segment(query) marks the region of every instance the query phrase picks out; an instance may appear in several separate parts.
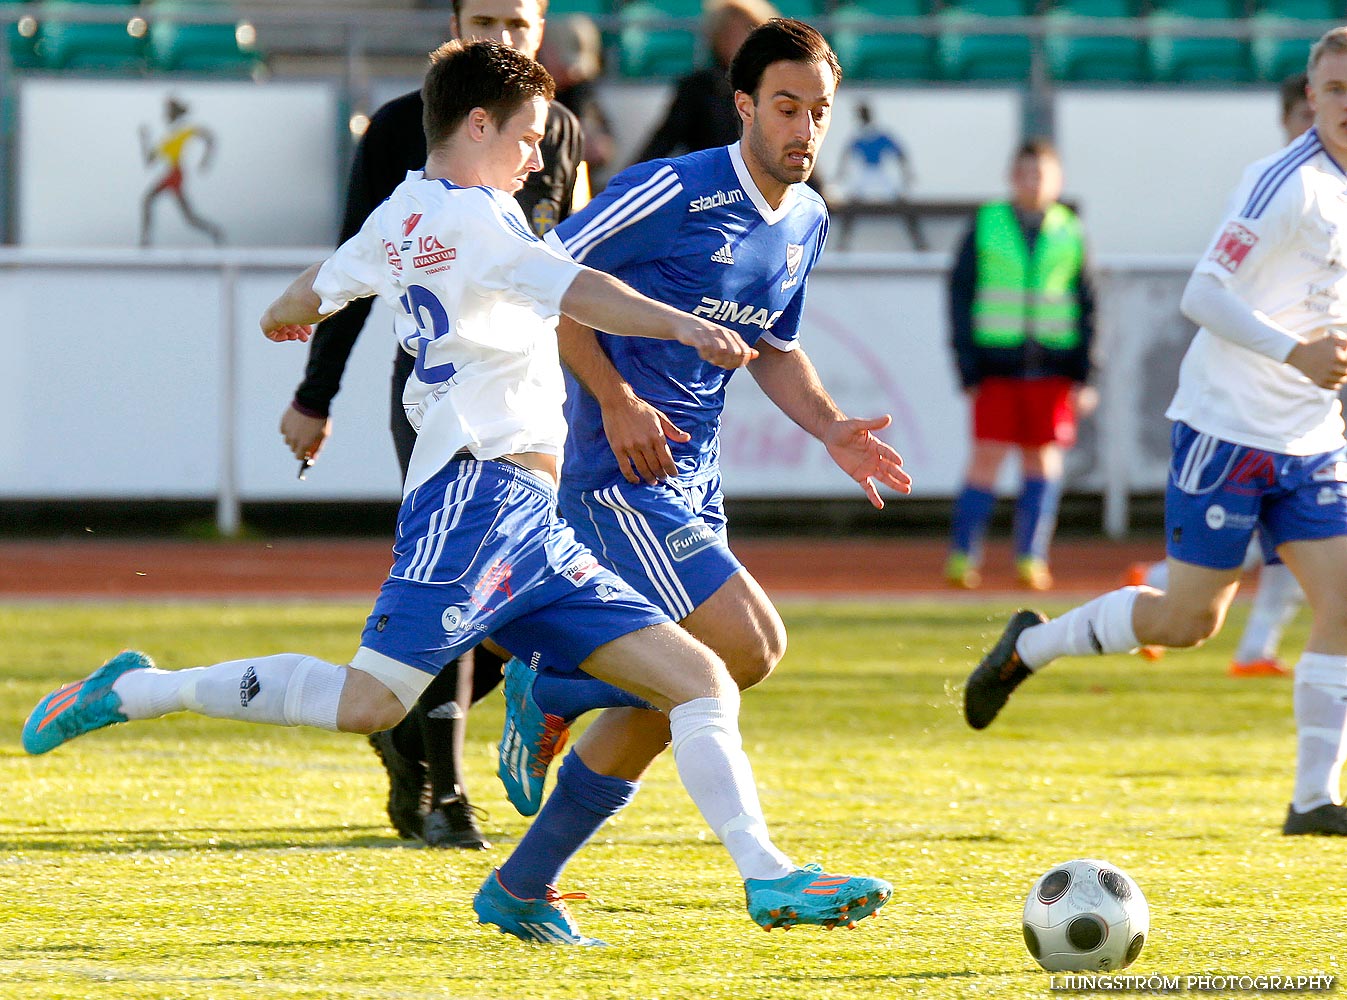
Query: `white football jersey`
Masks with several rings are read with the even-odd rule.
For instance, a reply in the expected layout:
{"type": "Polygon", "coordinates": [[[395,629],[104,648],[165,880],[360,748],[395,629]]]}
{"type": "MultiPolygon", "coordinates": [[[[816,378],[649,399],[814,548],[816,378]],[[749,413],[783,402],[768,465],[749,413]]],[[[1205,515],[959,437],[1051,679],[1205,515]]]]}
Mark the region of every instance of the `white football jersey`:
{"type": "MultiPolygon", "coordinates": [[[[1347,328],[1347,176],[1326,151],[1313,128],[1280,152],[1258,161],[1246,170],[1229,212],[1195,272],[1214,275],[1242,300],[1304,343],[1332,327],[1347,328]]],[[[1307,455],[1335,450],[1344,444],[1342,410],[1336,392],[1319,388],[1296,369],[1201,328],[1183,357],[1178,390],[1166,414],[1204,433],[1242,445],[1284,454],[1307,455]]]]}
{"type": "Polygon", "coordinates": [[[394,307],[399,343],[418,360],[403,395],[407,417],[418,433],[404,488],[407,494],[435,474],[458,451],[466,447],[481,461],[512,453],[535,452],[560,456],[567,431],[562,412],[564,385],[554,333],[561,299],[582,267],[539,240],[529,228],[515,199],[488,187],[460,187],[413,171],[368,218],[363,227],[322,265],[313,286],[325,315],[365,295],[379,295],[394,307]]]}

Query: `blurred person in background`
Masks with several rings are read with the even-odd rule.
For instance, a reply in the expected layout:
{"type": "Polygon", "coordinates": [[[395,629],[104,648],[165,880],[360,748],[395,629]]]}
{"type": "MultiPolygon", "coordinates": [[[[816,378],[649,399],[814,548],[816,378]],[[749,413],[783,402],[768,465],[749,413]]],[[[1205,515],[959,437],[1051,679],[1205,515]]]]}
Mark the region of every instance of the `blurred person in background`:
{"type": "Polygon", "coordinates": [[[571,111],[580,121],[583,139],[582,169],[587,169],[591,186],[596,190],[602,188],[616,148],[611,123],[599,99],[596,82],[602,71],[602,37],[597,25],[586,14],[574,13],[550,19],[538,59],[552,75],[558,87],[554,100],[571,111]]]}
{"type": "Polygon", "coordinates": [[[638,162],[731,145],[740,138],[740,122],[728,73],[734,55],[752,31],[778,13],[767,0],[712,0],[704,9],[705,32],[713,62],[677,80],[674,96],[662,121],[644,145],[636,158],[638,162]]]}
{"type": "Polygon", "coordinates": [[[836,182],[850,202],[864,204],[888,204],[896,202],[910,192],[913,181],[913,172],[906,151],[898,141],[875,122],[869,104],[862,102],[856,105],[857,132],[846,146],[836,182]]]}
{"type": "MultiPolygon", "coordinates": [[[[1304,601],[1304,594],[1294,575],[1270,546],[1256,536],[1248,549],[1243,569],[1248,572],[1262,565],[1246,624],[1227,672],[1231,677],[1290,676],[1292,672],[1279,657],[1280,642],[1285,629],[1304,601]]],[[[1313,126],[1313,113],[1306,91],[1308,80],[1307,73],[1298,73],[1284,80],[1279,87],[1282,127],[1286,144],[1291,144],[1313,126]]],[[[1168,587],[1168,563],[1163,560],[1149,565],[1137,564],[1129,568],[1124,580],[1127,585],[1145,585],[1162,591],[1168,587]]],[[[1163,646],[1144,646],[1139,652],[1148,659],[1155,660],[1163,656],[1163,646]]]]}
{"type": "Polygon", "coordinates": [[[1021,479],[1014,520],[1015,570],[1022,585],[1040,591],[1052,587],[1047,555],[1055,527],[1065,450],[1074,445],[1078,405],[1092,406],[1092,392],[1085,392],[1091,369],[1090,353],[1095,327],[1095,297],[1081,224],[1074,211],[1059,202],[1063,180],[1059,154],[1045,139],[1023,142],[1013,157],[1010,175],[1011,199],[982,205],[956,256],[949,286],[951,341],[960,383],[971,404],[973,442],[963,487],[954,505],[951,547],[944,574],[951,585],[969,589],[979,586],[983,543],[996,500],[996,483],[1005,458],[1013,451],[1019,454],[1021,479]]]}
{"type": "MultiPolygon", "coordinates": [[[[500,684],[503,659],[499,650],[478,646],[441,671],[403,721],[392,730],[369,737],[389,776],[388,817],[402,838],[422,838],[429,846],[480,849],[488,847],[468,798],[462,768],[464,722],[468,708],[500,684]]],[[[426,165],[422,94],[419,89],[392,100],[376,111],[354,154],[341,237],[343,243],[358,232],[371,212],[412,172],[426,165]]],[[[281,418],[280,432],[297,458],[316,459],[332,430],[330,411],[352,348],[367,320],[373,299],[359,299],[315,328],[304,378],[281,418]]],[[[535,233],[543,234],[569,215],[575,198],[582,153],[581,127],[572,112],[552,101],[541,146],[542,170],[530,174],[515,196],[535,233]]],[[[495,40],[534,58],[543,38],[547,0],[456,0],[450,26],[453,36],[463,40],[495,40]]],[[[404,481],[416,437],[404,411],[403,391],[416,359],[399,347],[395,353],[390,389],[390,425],[404,481]]]]}

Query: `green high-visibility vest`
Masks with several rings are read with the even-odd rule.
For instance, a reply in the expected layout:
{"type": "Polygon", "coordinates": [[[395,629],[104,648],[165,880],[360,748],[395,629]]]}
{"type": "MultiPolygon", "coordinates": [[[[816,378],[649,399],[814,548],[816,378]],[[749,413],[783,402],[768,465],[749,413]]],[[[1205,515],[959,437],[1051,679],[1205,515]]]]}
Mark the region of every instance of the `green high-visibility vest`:
{"type": "Polygon", "coordinates": [[[1052,349],[1067,350],[1080,345],[1079,304],[1075,290],[1084,259],[1083,237],[1077,215],[1059,203],[1048,208],[1031,255],[1010,202],[984,204],[977,212],[975,235],[978,277],[973,309],[973,339],[978,347],[1013,348],[1023,344],[1027,336],[1052,349]]]}

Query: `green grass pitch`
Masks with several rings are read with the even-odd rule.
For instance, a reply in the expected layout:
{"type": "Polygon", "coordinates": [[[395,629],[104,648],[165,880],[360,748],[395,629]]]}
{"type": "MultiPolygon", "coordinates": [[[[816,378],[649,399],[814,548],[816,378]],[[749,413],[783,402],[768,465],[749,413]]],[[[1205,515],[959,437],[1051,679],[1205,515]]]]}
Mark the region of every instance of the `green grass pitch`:
{"type": "Polygon", "coordinates": [[[977,735],[961,722],[960,683],[1013,607],[1006,604],[797,604],[784,607],[791,647],[776,676],[745,697],[742,726],[776,842],[799,861],[888,877],[895,899],[854,932],[808,928],[765,934],[746,919],[735,871],[684,795],[668,758],[657,763],[638,798],[570,867],[562,889],[590,894],[572,907],[584,930],[612,947],[579,951],[528,945],[474,924],[470,896],[525,830],[493,778],[501,699],[495,694],[473,713],[469,734],[471,789],[496,848],[478,855],[420,849],[398,841],[383,817],[383,773],[361,737],[179,717],[100,731],[38,759],[24,756],[17,739],[24,715],[42,694],[128,646],[146,649],[166,668],[290,649],[346,660],[367,608],[349,604],[0,604],[0,999],[510,998],[712,998],[1045,997],[1054,993],[1021,944],[1019,909],[1034,878],[1056,862],[1083,856],[1107,858],[1135,876],[1152,905],[1152,935],[1131,974],[1336,974],[1346,952],[1342,842],[1280,835],[1295,760],[1290,683],[1280,679],[1228,680],[1224,672],[1243,611],[1207,649],[1169,656],[1156,665],[1129,656],[1060,662],[1027,683],[992,729],[977,735]]]}

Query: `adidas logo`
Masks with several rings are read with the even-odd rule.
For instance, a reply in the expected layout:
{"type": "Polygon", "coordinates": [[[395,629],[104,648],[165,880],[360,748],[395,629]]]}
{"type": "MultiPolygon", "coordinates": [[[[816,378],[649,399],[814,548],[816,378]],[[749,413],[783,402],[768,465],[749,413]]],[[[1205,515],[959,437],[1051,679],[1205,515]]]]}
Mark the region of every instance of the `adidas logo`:
{"type": "Polygon", "coordinates": [[[728,265],[733,265],[734,261],[730,244],[727,242],[723,247],[711,255],[711,261],[728,265]]]}
{"type": "Polygon", "coordinates": [[[239,692],[241,706],[247,708],[251,701],[260,693],[261,687],[254,666],[250,664],[241,678],[239,692]]]}

